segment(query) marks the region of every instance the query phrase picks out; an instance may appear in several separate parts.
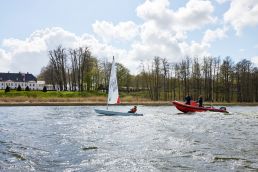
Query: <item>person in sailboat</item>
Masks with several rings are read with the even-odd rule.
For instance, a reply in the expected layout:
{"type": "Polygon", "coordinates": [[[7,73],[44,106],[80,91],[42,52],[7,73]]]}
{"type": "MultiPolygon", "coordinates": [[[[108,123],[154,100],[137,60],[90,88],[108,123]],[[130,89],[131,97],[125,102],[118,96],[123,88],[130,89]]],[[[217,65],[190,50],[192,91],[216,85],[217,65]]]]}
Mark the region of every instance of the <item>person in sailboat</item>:
{"type": "Polygon", "coordinates": [[[129,113],[136,113],[137,110],[137,106],[134,106],[134,107],[130,109],[131,110],[127,112],[129,113]]]}

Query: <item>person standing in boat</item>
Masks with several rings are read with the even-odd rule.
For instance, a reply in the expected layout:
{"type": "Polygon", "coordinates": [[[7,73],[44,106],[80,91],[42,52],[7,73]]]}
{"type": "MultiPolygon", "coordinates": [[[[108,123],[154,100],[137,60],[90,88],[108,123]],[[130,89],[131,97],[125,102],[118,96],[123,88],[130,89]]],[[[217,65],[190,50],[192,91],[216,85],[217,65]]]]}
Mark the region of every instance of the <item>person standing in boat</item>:
{"type": "Polygon", "coordinates": [[[202,95],[200,95],[197,101],[198,104],[199,102],[199,107],[203,107],[203,100],[202,95]]]}
{"type": "Polygon", "coordinates": [[[185,102],[186,100],[185,104],[190,105],[191,104],[191,100],[192,100],[191,96],[188,94],[185,98],[185,102]]]}
{"type": "Polygon", "coordinates": [[[127,112],[129,113],[136,113],[137,110],[137,106],[135,106],[131,109],[129,109],[131,110],[127,112]]]}

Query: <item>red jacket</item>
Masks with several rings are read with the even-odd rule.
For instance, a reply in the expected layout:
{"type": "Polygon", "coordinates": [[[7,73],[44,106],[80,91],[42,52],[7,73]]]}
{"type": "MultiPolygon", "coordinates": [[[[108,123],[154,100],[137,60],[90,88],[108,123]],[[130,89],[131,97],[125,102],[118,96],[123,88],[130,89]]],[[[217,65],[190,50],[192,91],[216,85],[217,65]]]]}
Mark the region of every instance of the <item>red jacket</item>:
{"type": "Polygon", "coordinates": [[[137,107],[136,109],[135,107],[130,110],[133,114],[134,113],[137,111],[137,107]]]}

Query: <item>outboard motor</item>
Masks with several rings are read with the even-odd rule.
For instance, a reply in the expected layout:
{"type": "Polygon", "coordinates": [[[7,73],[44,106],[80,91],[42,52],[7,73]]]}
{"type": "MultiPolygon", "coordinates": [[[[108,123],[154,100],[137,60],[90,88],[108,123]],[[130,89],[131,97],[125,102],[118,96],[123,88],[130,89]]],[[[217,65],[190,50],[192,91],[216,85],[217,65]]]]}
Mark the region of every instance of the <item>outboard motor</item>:
{"type": "Polygon", "coordinates": [[[226,112],[226,107],[220,107],[220,110],[225,110],[226,112]]]}

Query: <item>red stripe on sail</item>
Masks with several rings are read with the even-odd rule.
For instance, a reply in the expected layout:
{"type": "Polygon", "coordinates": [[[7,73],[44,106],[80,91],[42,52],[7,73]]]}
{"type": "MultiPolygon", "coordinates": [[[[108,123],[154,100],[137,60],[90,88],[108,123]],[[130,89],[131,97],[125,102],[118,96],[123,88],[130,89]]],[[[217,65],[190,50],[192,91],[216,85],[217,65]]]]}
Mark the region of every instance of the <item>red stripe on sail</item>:
{"type": "Polygon", "coordinates": [[[120,104],[121,103],[119,95],[117,99],[117,104],[120,104]]]}

